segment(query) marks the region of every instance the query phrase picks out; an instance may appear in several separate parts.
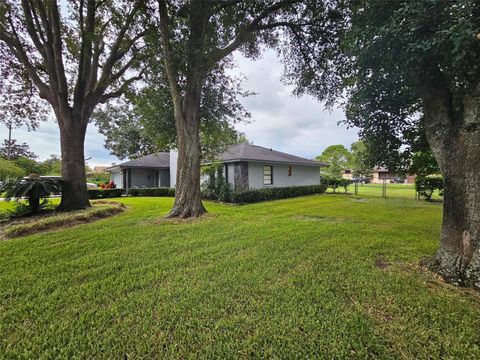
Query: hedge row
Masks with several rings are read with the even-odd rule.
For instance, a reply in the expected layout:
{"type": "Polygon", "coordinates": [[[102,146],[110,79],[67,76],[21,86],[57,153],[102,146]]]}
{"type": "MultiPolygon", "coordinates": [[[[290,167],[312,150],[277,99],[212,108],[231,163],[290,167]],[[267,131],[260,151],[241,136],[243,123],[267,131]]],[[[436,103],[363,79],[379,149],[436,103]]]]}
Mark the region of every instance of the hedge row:
{"type": "Polygon", "coordinates": [[[89,199],[96,199],[113,198],[122,196],[123,192],[123,189],[119,189],[113,188],[115,189],[88,189],[88,193],[89,199]]]}
{"type": "Polygon", "coordinates": [[[142,196],[163,197],[174,197],[175,195],[175,189],[173,188],[161,187],[157,188],[133,188],[128,190],[128,196],[135,196],[133,197],[142,196]]]}
{"type": "MultiPolygon", "coordinates": [[[[229,199],[225,199],[224,201],[238,204],[245,203],[252,203],[262,201],[288,198],[314,194],[325,193],[326,187],[323,183],[319,185],[302,186],[282,187],[275,187],[271,188],[255,189],[237,192],[232,192],[229,199]]],[[[140,188],[138,189],[129,189],[128,196],[167,197],[175,197],[175,188],[140,188]]],[[[109,190],[99,190],[104,192],[109,190]]]]}
{"type": "Polygon", "coordinates": [[[239,204],[246,203],[253,203],[263,201],[280,199],[289,198],[307,195],[324,193],[326,190],[326,186],[322,184],[318,185],[284,187],[279,187],[256,189],[249,190],[238,192],[232,192],[230,202],[239,204]]]}

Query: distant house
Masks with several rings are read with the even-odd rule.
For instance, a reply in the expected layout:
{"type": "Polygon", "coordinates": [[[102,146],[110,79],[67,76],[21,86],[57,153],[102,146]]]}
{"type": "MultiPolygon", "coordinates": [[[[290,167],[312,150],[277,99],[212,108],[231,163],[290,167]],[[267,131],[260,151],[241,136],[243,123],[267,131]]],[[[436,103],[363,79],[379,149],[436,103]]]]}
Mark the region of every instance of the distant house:
{"type": "MultiPolygon", "coordinates": [[[[264,147],[243,143],[228,146],[226,150],[216,158],[222,164],[225,177],[234,190],[243,190],[270,187],[280,187],[320,184],[320,168],[327,165],[320,162],[273,150],[264,147]]],[[[107,169],[111,175],[111,179],[119,188],[166,187],[174,187],[176,182],[177,152],[161,152],[149,155],[113,166],[107,169]]]]}
{"type": "Polygon", "coordinates": [[[109,166],[100,166],[96,165],[98,166],[94,166],[93,171],[93,173],[101,173],[105,172],[108,167],[109,169],[109,166]]]}
{"type": "MultiPolygon", "coordinates": [[[[401,182],[407,184],[414,184],[415,182],[416,175],[412,175],[410,174],[406,176],[402,174],[395,172],[391,171],[384,167],[375,167],[372,172],[372,175],[368,179],[369,182],[374,183],[383,183],[384,179],[388,182],[401,182]]],[[[342,177],[348,179],[352,180],[354,177],[351,169],[345,169],[343,173],[342,172],[342,177]]]]}

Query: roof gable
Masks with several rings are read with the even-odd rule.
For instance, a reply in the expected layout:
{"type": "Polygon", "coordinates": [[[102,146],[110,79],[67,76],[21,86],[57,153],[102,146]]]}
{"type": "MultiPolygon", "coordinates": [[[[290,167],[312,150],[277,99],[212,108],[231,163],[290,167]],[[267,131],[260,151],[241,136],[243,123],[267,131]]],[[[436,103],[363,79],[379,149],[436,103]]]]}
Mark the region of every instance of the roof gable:
{"type": "Polygon", "coordinates": [[[170,156],[169,152],[160,152],[158,153],[150,154],[142,157],[125,162],[118,165],[117,166],[121,168],[169,168],[170,164],[170,156]]]}

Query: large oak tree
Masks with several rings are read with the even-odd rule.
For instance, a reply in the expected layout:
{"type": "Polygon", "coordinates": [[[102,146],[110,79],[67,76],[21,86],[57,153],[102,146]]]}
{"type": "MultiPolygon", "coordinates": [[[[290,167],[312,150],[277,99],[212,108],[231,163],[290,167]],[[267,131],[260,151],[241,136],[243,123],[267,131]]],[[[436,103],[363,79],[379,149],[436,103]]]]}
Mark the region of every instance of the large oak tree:
{"type": "MultiPolygon", "coordinates": [[[[202,91],[208,74],[222,65],[234,51],[239,50],[246,56],[252,58],[258,56],[262,47],[274,47],[293,68],[298,56],[309,60],[309,70],[318,69],[327,66],[324,54],[334,47],[337,37],[335,31],[339,28],[332,25],[340,15],[334,9],[335,1],[299,0],[237,1],[233,0],[213,1],[192,0],[188,1],[159,0],[157,10],[159,31],[162,42],[161,51],[172,99],[177,137],[178,155],[178,164],[175,205],[168,216],[181,218],[201,215],[205,210],[201,201],[200,184],[200,175],[201,153],[200,138],[202,91]],[[316,46],[312,46],[312,39],[317,39],[316,46]]],[[[331,85],[323,80],[319,87],[331,85]]]]}
{"type": "Polygon", "coordinates": [[[62,176],[65,181],[62,199],[59,208],[63,210],[82,209],[89,205],[86,187],[86,179],[84,159],[84,142],[86,130],[92,113],[98,104],[120,96],[141,76],[141,72],[133,70],[143,53],[144,47],[143,37],[145,32],[143,5],[144,1],[126,1],[83,0],[63,2],[61,8],[56,0],[0,0],[0,51],[8,56],[1,56],[2,69],[6,69],[18,79],[23,78],[25,82],[33,84],[39,97],[51,105],[60,129],[60,135],[62,159],[62,176]]]}
{"type": "MultiPolygon", "coordinates": [[[[424,130],[431,150],[444,177],[444,207],[440,247],[429,265],[452,283],[480,288],[480,45],[480,2],[473,0],[451,1],[382,1],[352,0],[347,2],[349,14],[346,26],[348,30],[342,47],[350,62],[336,62],[337,71],[344,77],[348,92],[347,118],[350,123],[361,128],[363,136],[379,145],[376,150],[380,153],[395,153],[408,143],[412,133],[420,133],[424,130]]],[[[313,83],[308,90],[316,92],[313,83]]]]}

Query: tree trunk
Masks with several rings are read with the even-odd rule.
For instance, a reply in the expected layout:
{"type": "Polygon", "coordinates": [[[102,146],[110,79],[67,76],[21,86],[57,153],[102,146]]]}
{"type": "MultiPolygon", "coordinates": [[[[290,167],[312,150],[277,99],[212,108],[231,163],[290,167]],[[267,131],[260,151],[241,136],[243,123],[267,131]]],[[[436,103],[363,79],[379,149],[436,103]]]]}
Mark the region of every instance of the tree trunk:
{"type": "Polygon", "coordinates": [[[199,103],[195,98],[200,96],[200,92],[195,95],[190,95],[185,98],[185,113],[176,115],[177,141],[178,150],[177,173],[175,196],[175,202],[172,210],[168,215],[169,218],[176,217],[181,218],[198,217],[207,212],[202,203],[200,183],[201,147],[200,149],[199,126],[200,118],[199,114],[200,108],[199,103]]]}
{"type": "Polygon", "coordinates": [[[28,198],[28,203],[31,214],[35,215],[36,214],[39,212],[40,204],[40,198],[30,195],[28,198]]]}
{"type": "Polygon", "coordinates": [[[12,126],[11,124],[8,124],[8,129],[9,133],[8,137],[7,154],[7,160],[11,161],[11,149],[12,141],[11,143],[12,126]]]}
{"type": "Polygon", "coordinates": [[[62,166],[62,177],[64,182],[62,192],[62,198],[57,210],[64,211],[81,210],[90,206],[86,184],[86,178],[84,154],[84,142],[87,124],[88,123],[80,119],[59,121],[60,127],[62,166]]]}
{"type": "Polygon", "coordinates": [[[464,102],[463,114],[461,119],[456,119],[452,116],[441,126],[435,126],[435,120],[431,119],[430,126],[426,127],[428,138],[434,154],[440,166],[444,179],[444,195],[443,218],[440,247],[430,263],[430,268],[440,274],[449,282],[459,285],[480,288],[480,124],[480,102],[478,97],[471,99],[467,98],[464,102]]]}

